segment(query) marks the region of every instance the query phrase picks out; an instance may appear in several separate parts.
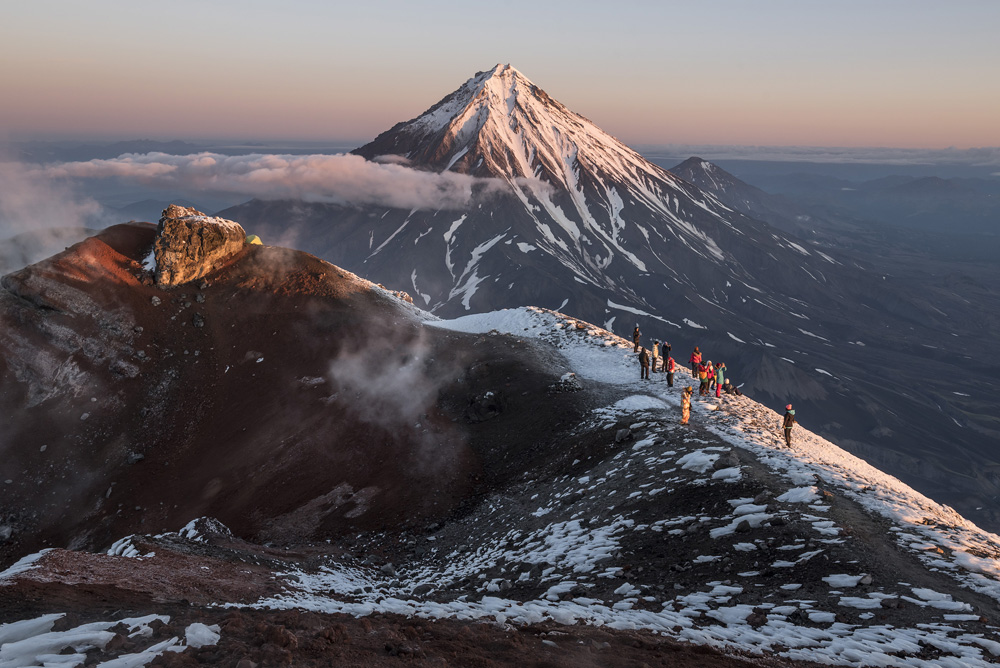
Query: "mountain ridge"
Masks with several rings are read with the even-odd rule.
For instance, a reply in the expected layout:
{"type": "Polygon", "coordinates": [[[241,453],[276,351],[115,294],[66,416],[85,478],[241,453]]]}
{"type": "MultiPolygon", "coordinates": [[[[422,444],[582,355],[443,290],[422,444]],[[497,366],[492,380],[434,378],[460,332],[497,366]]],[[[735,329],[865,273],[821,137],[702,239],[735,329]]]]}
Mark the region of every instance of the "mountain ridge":
{"type": "Polygon", "coordinates": [[[986,290],[966,290],[954,282],[913,281],[910,275],[885,266],[876,238],[828,227],[827,235],[805,240],[740,212],[736,204],[643,160],[605,134],[608,146],[586,144],[598,134],[574,130],[575,117],[556,114],[556,106],[513,71],[501,67],[476,76],[434,108],[435,123],[411,136],[412,121],[397,124],[358,153],[432,171],[449,167],[505,187],[472,192],[466,209],[417,210],[284,202],[254,202],[222,212],[270,240],[298,246],[358,274],[412,294],[418,305],[444,317],[533,304],[558,310],[624,335],[639,324],[647,346],[652,340],[671,341],[683,362],[694,345],[725,361],[746,392],[775,408],[800,400],[805,421],[943,501],[959,507],[988,526],[1000,526],[1000,477],[994,474],[992,448],[1000,434],[981,410],[1000,390],[970,359],[926,352],[951,349],[958,334],[989,360],[1000,354],[996,341],[982,336],[982,328],[994,327],[997,298],[986,290]],[[441,110],[456,114],[455,129],[497,128],[458,144],[441,110]],[[984,381],[983,390],[967,401],[953,380],[970,374],[984,381]],[[944,455],[956,447],[964,454],[959,459],[944,455]],[[531,126],[530,110],[544,127],[531,126]],[[518,95],[509,105],[511,84],[518,95]],[[955,429],[955,421],[975,429],[955,429]]]}

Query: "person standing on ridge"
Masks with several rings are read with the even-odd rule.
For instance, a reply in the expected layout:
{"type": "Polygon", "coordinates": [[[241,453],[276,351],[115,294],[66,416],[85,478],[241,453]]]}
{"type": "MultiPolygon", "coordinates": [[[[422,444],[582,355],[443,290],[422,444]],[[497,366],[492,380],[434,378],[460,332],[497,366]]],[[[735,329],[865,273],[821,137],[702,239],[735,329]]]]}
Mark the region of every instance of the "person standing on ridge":
{"type": "Polygon", "coordinates": [[[668,387],[673,387],[674,375],[675,370],[676,366],[675,360],[671,357],[667,357],[664,363],[664,369],[666,372],[668,387]]]}
{"type": "Polygon", "coordinates": [[[634,350],[637,353],[639,350],[639,344],[641,333],[638,324],[636,324],[633,334],[634,350]]]}
{"type": "Polygon", "coordinates": [[[697,364],[697,371],[699,382],[699,396],[707,396],[708,392],[708,369],[707,364],[702,362],[697,364]]]}
{"type": "Polygon", "coordinates": [[[691,407],[691,398],[693,391],[692,386],[687,386],[682,393],[681,404],[682,415],[680,424],[687,425],[690,419],[691,407]]]}
{"type": "Polygon", "coordinates": [[[783,424],[784,436],[787,447],[791,448],[791,434],[794,423],[796,425],[795,412],[791,404],[786,405],[786,412],[784,416],[783,424]]]}
{"type": "Polygon", "coordinates": [[[697,378],[699,374],[698,373],[698,367],[701,363],[702,359],[702,355],[698,347],[696,346],[690,358],[692,378],[697,378]]]}
{"type": "Polygon", "coordinates": [[[661,357],[664,361],[668,358],[671,351],[671,346],[668,342],[664,340],[661,346],[661,357]]]}
{"type": "Polygon", "coordinates": [[[649,380],[649,355],[646,349],[642,347],[639,354],[639,360],[641,368],[641,379],[649,380]]]}
{"type": "Polygon", "coordinates": [[[726,367],[724,363],[720,362],[715,365],[715,394],[716,398],[721,398],[721,394],[725,380],[725,371],[726,367]]]}
{"type": "Polygon", "coordinates": [[[656,371],[659,348],[659,340],[654,340],[654,344],[651,353],[651,370],[654,374],[656,371]]]}

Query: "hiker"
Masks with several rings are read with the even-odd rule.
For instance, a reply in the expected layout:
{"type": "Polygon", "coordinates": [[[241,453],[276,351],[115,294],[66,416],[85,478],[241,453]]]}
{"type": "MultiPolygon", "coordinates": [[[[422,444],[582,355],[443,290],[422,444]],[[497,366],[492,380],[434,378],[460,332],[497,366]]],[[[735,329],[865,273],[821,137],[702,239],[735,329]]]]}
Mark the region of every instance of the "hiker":
{"type": "Polygon", "coordinates": [[[674,375],[675,370],[676,366],[675,360],[671,357],[667,357],[664,363],[664,369],[666,372],[668,387],[673,387],[674,375]]]}
{"type": "Polygon", "coordinates": [[[731,382],[729,378],[726,378],[724,383],[722,387],[723,392],[737,396],[742,395],[741,391],[734,385],[731,382]]]}
{"type": "Polygon", "coordinates": [[[687,386],[682,393],[681,404],[682,415],[680,424],[687,425],[689,421],[691,409],[691,398],[693,391],[692,386],[687,386]]]}
{"type": "Polygon", "coordinates": [[[784,416],[783,426],[785,442],[787,447],[791,448],[791,434],[793,425],[796,424],[795,413],[791,404],[786,405],[786,412],[784,416]]]}
{"type": "Polygon", "coordinates": [[[726,367],[724,363],[720,362],[715,365],[715,394],[716,398],[721,398],[722,385],[725,380],[725,371],[726,367]]]}
{"type": "Polygon", "coordinates": [[[698,367],[702,360],[702,356],[698,346],[696,346],[690,358],[692,377],[697,379],[698,375],[698,367]]]}
{"type": "Polygon", "coordinates": [[[705,363],[706,371],[706,396],[710,395],[715,381],[715,368],[711,359],[705,363]]]}
{"type": "Polygon", "coordinates": [[[638,324],[636,324],[633,334],[634,352],[639,352],[639,343],[641,335],[640,330],[638,324]]]}
{"type": "Polygon", "coordinates": [[[639,354],[639,358],[641,369],[641,379],[649,380],[649,355],[646,349],[642,347],[639,354]]]}
{"type": "Polygon", "coordinates": [[[657,363],[659,348],[659,341],[654,339],[654,343],[651,354],[651,371],[655,373],[656,371],[657,363]]]}
{"type": "Polygon", "coordinates": [[[709,365],[706,363],[699,363],[697,366],[698,370],[699,388],[699,396],[708,396],[708,383],[709,385],[708,375],[709,365]]]}
{"type": "Polygon", "coordinates": [[[667,342],[663,340],[661,347],[661,359],[666,360],[669,355],[671,351],[671,345],[667,342]]]}

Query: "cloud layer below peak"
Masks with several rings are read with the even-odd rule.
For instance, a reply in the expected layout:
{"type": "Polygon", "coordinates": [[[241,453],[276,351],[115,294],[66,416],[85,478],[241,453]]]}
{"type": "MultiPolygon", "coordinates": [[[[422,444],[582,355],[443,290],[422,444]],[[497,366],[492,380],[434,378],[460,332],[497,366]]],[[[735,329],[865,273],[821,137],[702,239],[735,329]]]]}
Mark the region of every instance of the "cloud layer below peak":
{"type": "Polygon", "coordinates": [[[371,205],[410,209],[458,209],[467,207],[475,197],[510,189],[500,180],[479,178],[452,172],[437,173],[418,170],[390,161],[369,161],[362,157],[349,154],[282,155],[274,154],[257,154],[233,156],[204,152],[190,155],[172,155],[164,153],[125,154],[113,159],[100,159],[43,166],[34,168],[36,174],[54,179],[86,179],[119,178],[166,189],[237,193],[260,199],[289,199],[350,205],[371,205]]]}

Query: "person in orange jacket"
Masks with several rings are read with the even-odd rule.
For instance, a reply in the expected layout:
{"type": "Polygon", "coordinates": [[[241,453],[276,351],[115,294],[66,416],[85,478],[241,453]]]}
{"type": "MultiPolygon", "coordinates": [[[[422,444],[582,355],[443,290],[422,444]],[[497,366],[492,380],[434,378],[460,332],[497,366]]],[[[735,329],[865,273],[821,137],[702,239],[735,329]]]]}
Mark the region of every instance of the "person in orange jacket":
{"type": "Polygon", "coordinates": [[[705,363],[699,363],[697,366],[697,376],[699,380],[699,396],[707,396],[708,392],[708,365],[705,363]]]}

